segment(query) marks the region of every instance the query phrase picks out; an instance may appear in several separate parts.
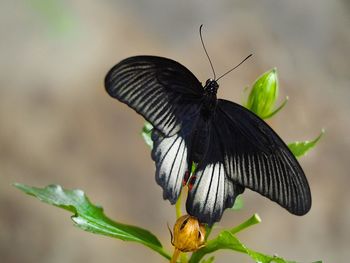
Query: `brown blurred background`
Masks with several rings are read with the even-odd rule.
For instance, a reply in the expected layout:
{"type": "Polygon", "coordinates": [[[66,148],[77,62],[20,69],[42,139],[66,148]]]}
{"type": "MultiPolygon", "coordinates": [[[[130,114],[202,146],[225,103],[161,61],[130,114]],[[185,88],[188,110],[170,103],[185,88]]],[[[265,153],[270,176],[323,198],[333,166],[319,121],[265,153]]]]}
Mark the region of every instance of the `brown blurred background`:
{"type": "MultiPolygon", "coordinates": [[[[147,147],[139,135],[143,122],[142,118],[120,103],[110,98],[104,91],[103,79],[110,67],[122,59],[137,54],[153,54],[172,58],[187,66],[202,82],[213,75],[200,43],[198,29],[200,24],[204,24],[204,38],[217,73],[221,74],[252,52],[254,57],[221,81],[219,96],[238,102],[242,101],[244,87],[253,83],[257,76],[276,65],[279,73],[282,100],[288,94],[290,98],[288,104],[271,122],[276,131],[288,142],[315,138],[323,127],[328,131],[317,147],[300,160],[311,185],[313,197],[313,207],[306,216],[296,217],[258,194],[248,191],[244,194],[245,208],[239,212],[226,211],[218,229],[236,225],[257,211],[264,221],[238,235],[252,249],[304,262],[322,259],[326,262],[348,262],[350,255],[350,193],[349,189],[350,147],[349,99],[350,91],[350,4],[347,0],[244,1],[222,0],[218,1],[110,0],[101,1],[16,0],[1,1],[0,17],[0,261],[5,263],[34,262],[38,263],[83,262],[166,262],[163,258],[142,246],[84,232],[74,227],[67,212],[51,207],[23,194],[10,185],[15,182],[38,186],[56,183],[68,188],[80,188],[87,192],[93,202],[103,205],[107,214],[114,219],[148,228],[158,236],[166,247],[171,248],[166,222],[174,223],[174,208],[162,199],[162,190],[154,181],[154,166],[147,147]]],[[[247,256],[228,252],[217,253],[217,262],[252,262],[247,256]]]]}

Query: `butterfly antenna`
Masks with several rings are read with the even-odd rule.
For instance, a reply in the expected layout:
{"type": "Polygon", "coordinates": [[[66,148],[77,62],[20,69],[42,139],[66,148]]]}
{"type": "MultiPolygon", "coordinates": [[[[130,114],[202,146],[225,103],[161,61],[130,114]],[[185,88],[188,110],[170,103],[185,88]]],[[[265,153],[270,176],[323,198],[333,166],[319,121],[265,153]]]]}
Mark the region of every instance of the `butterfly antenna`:
{"type": "Polygon", "coordinates": [[[253,55],[251,54],[249,55],[244,59],[237,65],[222,75],[217,79],[215,80],[217,81],[232,71],[238,67],[242,64],[253,55]]]}
{"type": "Polygon", "coordinates": [[[202,35],[202,30],[203,24],[201,25],[200,26],[199,30],[201,42],[204,50],[208,59],[214,75],[214,81],[216,78],[216,74],[210,58],[207,51],[205,46],[204,43],[202,35]]]}

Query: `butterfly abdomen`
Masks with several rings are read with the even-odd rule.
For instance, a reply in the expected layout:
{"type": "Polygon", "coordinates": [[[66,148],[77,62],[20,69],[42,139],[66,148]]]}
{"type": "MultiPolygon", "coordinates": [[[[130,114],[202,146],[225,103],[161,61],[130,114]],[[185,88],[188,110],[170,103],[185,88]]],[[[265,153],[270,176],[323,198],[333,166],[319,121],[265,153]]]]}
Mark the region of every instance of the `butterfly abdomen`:
{"type": "Polygon", "coordinates": [[[209,146],[210,122],[210,121],[205,118],[199,118],[192,132],[191,137],[191,144],[190,159],[192,162],[199,163],[199,165],[204,158],[209,146]]]}

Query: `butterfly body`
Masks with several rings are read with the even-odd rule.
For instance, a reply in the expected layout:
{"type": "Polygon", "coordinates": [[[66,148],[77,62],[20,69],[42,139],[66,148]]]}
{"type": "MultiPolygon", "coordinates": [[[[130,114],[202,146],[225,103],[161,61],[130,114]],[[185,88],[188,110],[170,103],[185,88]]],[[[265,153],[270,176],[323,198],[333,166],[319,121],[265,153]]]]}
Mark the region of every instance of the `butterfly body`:
{"type": "Polygon", "coordinates": [[[203,117],[208,119],[212,116],[215,111],[215,110],[217,103],[217,96],[216,96],[219,85],[218,84],[215,80],[209,79],[206,82],[205,86],[203,88],[204,92],[202,110],[201,114],[202,112],[203,117]]]}
{"type": "Polygon", "coordinates": [[[209,138],[211,126],[212,119],[215,118],[215,112],[218,100],[216,95],[219,86],[215,80],[209,79],[207,80],[203,88],[204,92],[202,104],[200,110],[200,115],[196,122],[193,126],[193,130],[191,131],[190,162],[199,163],[204,159],[205,155],[208,150],[209,146],[209,138]]]}
{"type": "Polygon", "coordinates": [[[214,96],[214,94],[216,99],[216,97],[217,91],[219,87],[219,86],[216,80],[210,79],[209,78],[206,82],[205,86],[203,88],[205,92],[206,95],[210,95],[214,96]]]}
{"type": "Polygon", "coordinates": [[[204,117],[200,118],[194,126],[194,128],[190,136],[191,139],[189,141],[192,143],[188,146],[190,151],[189,158],[190,162],[199,163],[202,161],[209,147],[209,142],[208,140],[210,132],[210,119],[205,115],[203,115],[207,117],[204,117]]]}
{"type": "Polygon", "coordinates": [[[281,138],[261,119],[247,109],[233,102],[217,98],[218,82],[210,78],[203,87],[196,77],[186,67],[175,61],[167,58],[151,56],[134,56],[121,61],[110,70],[105,79],[105,87],[109,95],[128,105],[154,126],[152,134],[153,147],[151,156],[156,166],[156,181],[163,189],[163,198],[174,204],[177,200],[184,184],[190,185],[185,208],[189,214],[198,218],[200,222],[210,224],[219,221],[225,209],[233,206],[236,197],[248,188],[276,202],[293,214],[302,215],[308,212],[311,206],[311,195],[308,183],[300,165],[281,138]],[[197,166],[193,176],[189,177],[193,161],[197,166]]]}

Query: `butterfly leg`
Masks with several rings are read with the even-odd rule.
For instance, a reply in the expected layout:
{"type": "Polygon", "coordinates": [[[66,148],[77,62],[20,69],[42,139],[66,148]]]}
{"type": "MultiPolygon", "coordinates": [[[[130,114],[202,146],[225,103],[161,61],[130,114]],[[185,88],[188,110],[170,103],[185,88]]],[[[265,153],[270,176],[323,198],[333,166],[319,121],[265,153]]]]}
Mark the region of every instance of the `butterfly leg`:
{"type": "Polygon", "coordinates": [[[190,172],[188,171],[186,171],[185,174],[183,181],[183,186],[186,186],[187,185],[189,190],[191,190],[192,189],[194,184],[196,180],[196,176],[194,175],[191,176],[190,172]]]}
{"type": "Polygon", "coordinates": [[[186,171],[184,176],[182,186],[186,186],[190,177],[190,172],[188,171],[186,171]]]}
{"type": "Polygon", "coordinates": [[[188,186],[189,191],[191,191],[193,187],[196,180],[196,176],[194,175],[192,175],[189,181],[188,186]]]}

